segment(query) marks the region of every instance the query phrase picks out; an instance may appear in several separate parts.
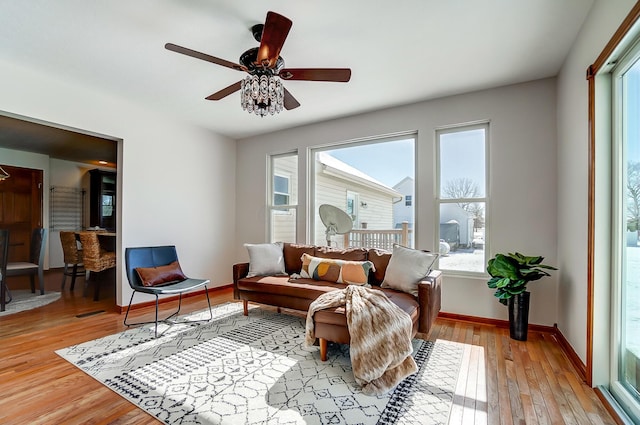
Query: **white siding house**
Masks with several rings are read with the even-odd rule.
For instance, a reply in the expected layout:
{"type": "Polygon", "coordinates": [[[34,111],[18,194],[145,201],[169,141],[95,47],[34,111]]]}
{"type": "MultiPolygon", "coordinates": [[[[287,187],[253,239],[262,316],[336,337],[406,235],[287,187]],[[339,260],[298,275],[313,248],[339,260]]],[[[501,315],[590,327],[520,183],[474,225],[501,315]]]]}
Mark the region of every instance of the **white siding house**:
{"type": "MultiPolygon", "coordinates": [[[[273,186],[271,193],[273,198],[268,200],[269,204],[273,206],[286,205],[297,205],[298,181],[298,159],[297,155],[286,155],[273,158],[273,180],[271,183],[273,186]]],[[[284,208],[282,209],[273,209],[270,216],[271,242],[296,242],[296,209],[284,208]]]]}
{"type": "MultiPolygon", "coordinates": [[[[317,212],[319,206],[323,204],[329,204],[339,208],[351,216],[354,229],[385,230],[393,229],[394,224],[393,205],[402,199],[402,195],[391,187],[387,186],[368,175],[324,152],[320,152],[316,154],[315,169],[315,220],[314,243],[325,245],[326,241],[325,228],[317,212]]],[[[343,242],[341,237],[334,237],[337,246],[342,246],[343,242]]]]}
{"type": "Polygon", "coordinates": [[[394,223],[394,227],[399,227],[402,222],[408,222],[411,228],[413,227],[414,219],[415,188],[415,182],[413,178],[409,177],[405,177],[392,188],[401,194],[402,194],[403,199],[393,205],[394,223]]]}

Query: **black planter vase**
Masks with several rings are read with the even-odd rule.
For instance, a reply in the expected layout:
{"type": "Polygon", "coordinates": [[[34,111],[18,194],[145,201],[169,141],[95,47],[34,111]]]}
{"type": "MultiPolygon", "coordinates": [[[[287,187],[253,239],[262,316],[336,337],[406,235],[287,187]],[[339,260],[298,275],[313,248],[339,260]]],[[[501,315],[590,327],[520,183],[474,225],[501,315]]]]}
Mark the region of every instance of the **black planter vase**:
{"type": "Polygon", "coordinates": [[[508,304],[510,328],[510,337],[515,340],[526,341],[527,339],[528,321],[530,298],[530,293],[526,291],[522,293],[514,296],[508,300],[508,304]]]}

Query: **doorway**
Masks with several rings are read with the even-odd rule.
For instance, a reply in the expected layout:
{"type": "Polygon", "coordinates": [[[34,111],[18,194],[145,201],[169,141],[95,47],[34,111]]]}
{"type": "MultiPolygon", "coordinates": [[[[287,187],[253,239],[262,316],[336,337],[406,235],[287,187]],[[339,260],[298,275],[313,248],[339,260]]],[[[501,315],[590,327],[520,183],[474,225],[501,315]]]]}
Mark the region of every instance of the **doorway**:
{"type": "Polygon", "coordinates": [[[11,176],[7,179],[0,181],[0,228],[9,230],[9,249],[8,262],[30,261],[31,244],[31,233],[34,228],[43,227],[43,171],[32,169],[0,164],[3,169],[11,176]]]}

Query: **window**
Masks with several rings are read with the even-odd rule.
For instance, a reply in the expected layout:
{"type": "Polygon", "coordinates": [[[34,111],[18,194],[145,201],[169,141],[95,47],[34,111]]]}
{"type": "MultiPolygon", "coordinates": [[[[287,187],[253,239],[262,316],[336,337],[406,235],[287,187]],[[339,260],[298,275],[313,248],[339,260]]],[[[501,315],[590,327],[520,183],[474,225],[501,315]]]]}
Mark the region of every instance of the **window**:
{"type": "Polygon", "coordinates": [[[640,419],[640,272],[640,246],[639,242],[640,228],[640,120],[638,116],[640,109],[640,45],[630,50],[613,70],[613,148],[612,152],[613,202],[611,214],[613,222],[611,238],[612,244],[611,257],[613,284],[611,308],[616,318],[611,321],[614,345],[613,364],[611,376],[610,390],[617,400],[633,418],[640,419]]]}
{"type": "Polygon", "coordinates": [[[291,178],[274,174],[273,179],[273,206],[287,205],[289,204],[290,196],[289,182],[291,178]]]}
{"type": "Polygon", "coordinates": [[[358,206],[359,198],[358,193],[348,190],[347,189],[346,196],[346,212],[351,218],[353,222],[354,227],[357,228],[359,227],[358,212],[359,204],[358,206]]]}
{"type": "Polygon", "coordinates": [[[269,240],[272,242],[296,242],[297,191],[298,171],[298,157],[297,153],[290,153],[286,154],[272,155],[269,162],[270,174],[270,193],[268,205],[269,228],[269,240]]]}
{"type": "Polygon", "coordinates": [[[324,204],[335,206],[351,218],[353,222],[352,229],[346,233],[330,235],[328,242],[333,246],[342,247],[361,247],[391,250],[394,243],[413,247],[414,210],[412,206],[406,206],[403,201],[405,192],[414,194],[415,134],[406,134],[341,144],[336,146],[311,149],[310,184],[311,207],[309,212],[310,220],[310,242],[320,245],[327,244],[327,229],[318,214],[319,207],[324,204]]]}
{"type": "Polygon", "coordinates": [[[405,198],[405,206],[411,206],[412,204],[412,195],[406,195],[405,198]]]}
{"type": "Polygon", "coordinates": [[[486,261],[485,257],[486,233],[485,227],[487,198],[486,155],[488,132],[488,124],[481,124],[439,130],[436,132],[438,163],[438,191],[439,221],[436,233],[438,237],[441,256],[439,262],[439,269],[467,273],[484,273],[486,261]]]}

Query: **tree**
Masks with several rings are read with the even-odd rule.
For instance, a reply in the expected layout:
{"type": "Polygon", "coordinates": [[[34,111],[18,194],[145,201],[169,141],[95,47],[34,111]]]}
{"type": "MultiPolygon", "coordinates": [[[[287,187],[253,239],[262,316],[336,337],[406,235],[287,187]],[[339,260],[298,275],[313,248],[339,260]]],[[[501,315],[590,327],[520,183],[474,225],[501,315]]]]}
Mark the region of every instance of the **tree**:
{"type": "Polygon", "coordinates": [[[484,209],[481,204],[466,200],[480,197],[477,184],[469,178],[463,177],[449,180],[443,189],[443,195],[451,199],[464,199],[465,201],[456,203],[464,210],[473,215],[474,221],[474,228],[477,229],[484,226],[484,209]]]}
{"type": "Polygon", "coordinates": [[[627,231],[636,231],[640,237],[640,162],[634,161],[629,161],[627,165],[627,231]]]}

